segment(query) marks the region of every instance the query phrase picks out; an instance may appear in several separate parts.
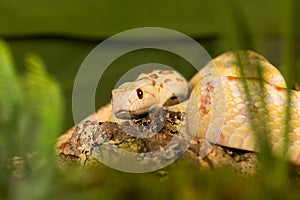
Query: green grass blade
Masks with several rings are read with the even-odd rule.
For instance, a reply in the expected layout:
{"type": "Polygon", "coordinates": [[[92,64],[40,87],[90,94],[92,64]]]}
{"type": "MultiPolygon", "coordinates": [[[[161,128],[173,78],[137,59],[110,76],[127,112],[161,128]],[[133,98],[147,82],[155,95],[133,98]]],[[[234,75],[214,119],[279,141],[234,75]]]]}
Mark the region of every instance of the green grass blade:
{"type": "MultiPolygon", "coordinates": [[[[282,72],[284,76],[287,83],[288,89],[292,88],[293,83],[297,80],[296,57],[296,37],[295,33],[297,25],[295,21],[296,11],[295,9],[296,5],[296,1],[292,0],[283,0],[282,3],[283,18],[282,23],[283,50],[283,61],[282,72]]],[[[284,142],[283,153],[286,154],[289,144],[289,134],[291,130],[289,123],[291,119],[291,103],[292,99],[291,94],[291,90],[288,90],[287,95],[287,101],[285,115],[285,121],[284,142]]],[[[284,169],[289,166],[282,164],[280,168],[284,169]]]]}
{"type": "MultiPolygon", "coordinates": [[[[252,47],[251,36],[248,32],[248,37],[245,37],[245,29],[243,29],[247,23],[247,21],[242,21],[235,17],[239,9],[238,5],[239,1],[231,0],[229,1],[216,1],[215,4],[216,5],[213,9],[218,13],[215,23],[219,28],[219,32],[222,39],[228,44],[228,49],[239,50],[252,47]]],[[[265,181],[272,184],[275,188],[281,187],[283,183],[286,183],[288,172],[287,167],[287,162],[284,160],[274,160],[270,157],[271,151],[267,138],[265,138],[268,133],[267,129],[263,131],[254,131],[257,137],[260,150],[259,154],[262,168],[265,176],[265,181]]],[[[243,66],[243,58],[239,55],[237,55],[237,59],[239,63],[241,75],[243,83],[245,89],[245,93],[250,106],[252,101],[252,100],[243,71],[246,66],[243,66]]],[[[256,125],[252,119],[251,124],[253,130],[256,130],[256,125]]],[[[254,116],[251,117],[252,113],[252,108],[248,106],[250,118],[256,117],[254,116]]],[[[259,79],[262,80],[262,71],[258,71],[259,79]]],[[[263,92],[264,90],[263,81],[260,81],[260,86],[263,92]]],[[[266,31],[260,31],[260,38],[265,38],[262,34],[266,31]]],[[[287,15],[291,15],[291,9],[286,12],[287,15]]],[[[264,103],[265,95],[264,93],[261,97],[264,103]]],[[[290,49],[292,45],[285,47],[290,49]]],[[[287,60],[293,59],[290,56],[287,60]]],[[[290,21],[285,21],[285,23],[290,23],[290,21]]],[[[285,35],[291,35],[291,31],[289,33],[285,35]]],[[[264,112],[268,113],[268,109],[264,112]]],[[[287,115],[290,112],[287,110],[287,115]]],[[[255,33],[255,30],[251,31],[255,33]]],[[[267,119],[261,119],[263,121],[267,119]]]]}

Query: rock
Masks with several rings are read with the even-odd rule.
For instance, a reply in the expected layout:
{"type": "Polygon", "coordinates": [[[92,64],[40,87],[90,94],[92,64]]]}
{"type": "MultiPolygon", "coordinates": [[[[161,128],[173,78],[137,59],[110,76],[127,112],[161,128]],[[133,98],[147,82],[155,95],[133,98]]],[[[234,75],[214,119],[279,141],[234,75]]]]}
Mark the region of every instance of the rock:
{"type": "MultiPolygon", "coordinates": [[[[175,112],[167,111],[166,116],[165,123],[162,130],[158,133],[154,132],[155,128],[149,117],[122,122],[121,124],[113,122],[95,122],[88,120],[84,120],[59,138],[57,146],[59,162],[64,166],[66,161],[82,165],[101,163],[96,160],[101,156],[108,156],[116,153],[114,148],[111,148],[111,145],[118,148],[143,155],[148,152],[153,152],[168,145],[175,137],[179,138],[178,142],[168,149],[167,153],[170,157],[180,155],[184,152],[180,151],[185,145],[189,145],[190,141],[181,130],[181,126],[185,126],[184,122],[185,114],[180,112],[175,112]],[[75,161],[77,158],[78,162],[75,161]]],[[[240,173],[250,175],[255,174],[258,167],[257,157],[256,153],[244,151],[217,146],[213,146],[211,151],[206,153],[204,157],[199,156],[201,147],[209,145],[205,140],[193,139],[188,150],[184,153],[183,158],[189,160],[189,162],[194,163],[203,169],[212,169],[220,167],[228,166],[240,173]]],[[[156,158],[143,158],[152,160],[156,158]]],[[[183,159],[179,159],[179,162],[183,159]]]]}

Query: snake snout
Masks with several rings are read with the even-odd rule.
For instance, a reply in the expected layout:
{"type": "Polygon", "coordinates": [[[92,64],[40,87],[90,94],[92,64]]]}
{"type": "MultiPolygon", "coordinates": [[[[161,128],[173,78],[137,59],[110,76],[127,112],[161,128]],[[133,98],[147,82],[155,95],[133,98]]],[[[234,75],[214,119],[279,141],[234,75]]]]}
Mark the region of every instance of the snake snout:
{"type": "Polygon", "coordinates": [[[130,109],[129,101],[126,100],[122,94],[112,92],[110,96],[110,98],[112,105],[112,110],[115,117],[122,119],[127,119],[131,118],[130,109]]]}

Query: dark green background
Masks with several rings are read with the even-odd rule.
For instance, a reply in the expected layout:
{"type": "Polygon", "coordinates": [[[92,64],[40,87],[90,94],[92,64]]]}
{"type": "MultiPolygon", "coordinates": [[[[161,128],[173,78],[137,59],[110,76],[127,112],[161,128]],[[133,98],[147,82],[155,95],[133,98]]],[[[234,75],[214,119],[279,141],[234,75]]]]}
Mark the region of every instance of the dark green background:
{"type": "MultiPolygon", "coordinates": [[[[258,0],[246,1],[230,0],[226,1],[208,0],[195,1],[191,0],[179,1],[142,1],[134,0],[128,1],[106,0],[64,0],[44,1],[24,0],[20,1],[12,0],[0,0],[0,37],[7,40],[13,51],[19,71],[23,72],[23,57],[28,52],[33,52],[38,54],[43,58],[50,73],[61,83],[66,99],[66,118],[64,128],[72,126],[71,96],[74,79],[82,61],[95,46],[108,37],[126,30],[139,27],[151,26],[169,28],[179,31],[192,37],[205,47],[213,57],[231,49],[230,40],[235,35],[230,34],[234,23],[243,40],[242,48],[255,50],[267,57],[279,67],[281,63],[281,38],[283,27],[282,23],[283,17],[282,1],[276,0],[268,0],[262,1],[258,0]]],[[[138,64],[159,60],[181,71],[189,79],[194,72],[184,60],[164,52],[150,50],[145,53],[138,52],[130,54],[123,58],[118,59],[104,75],[100,82],[108,83],[103,86],[99,85],[96,100],[97,107],[108,101],[109,92],[123,72],[138,64]]],[[[295,26],[295,35],[299,34],[299,26],[295,26]]],[[[299,17],[295,15],[295,23],[299,17]]]]}

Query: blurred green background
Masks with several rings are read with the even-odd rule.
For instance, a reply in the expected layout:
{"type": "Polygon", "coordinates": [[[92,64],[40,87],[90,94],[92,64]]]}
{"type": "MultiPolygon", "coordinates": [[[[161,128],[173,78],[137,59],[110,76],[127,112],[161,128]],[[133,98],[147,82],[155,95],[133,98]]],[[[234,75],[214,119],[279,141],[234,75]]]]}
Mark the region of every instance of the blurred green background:
{"type": "MultiPolygon", "coordinates": [[[[11,49],[19,74],[25,74],[24,56],[29,52],[39,55],[44,62],[47,71],[57,80],[63,92],[65,111],[61,132],[74,125],[72,117],[72,88],[76,74],[81,64],[90,51],[103,40],[115,34],[129,29],[148,26],[169,28],[186,34],[197,40],[214,57],[224,52],[235,49],[251,49],[265,56],[282,71],[289,83],[299,82],[300,73],[299,64],[299,39],[300,2],[295,0],[254,0],[250,1],[236,0],[224,0],[148,1],[129,0],[125,1],[109,0],[24,0],[20,1],[12,0],[0,0],[0,37],[6,41],[11,49]]],[[[223,170],[212,173],[200,172],[194,167],[190,168],[186,166],[171,167],[169,176],[165,178],[155,174],[138,175],[124,174],[104,167],[100,170],[91,170],[78,173],[78,169],[65,171],[41,170],[27,181],[21,180],[17,182],[11,181],[7,183],[1,182],[2,198],[19,199],[28,195],[27,199],[56,198],[63,197],[67,199],[81,198],[90,199],[101,197],[105,199],[126,198],[135,199],[153,199],[150,197],[166,199],[236,199],[271,198],[275,197],[291,199],[300,195],[297,189],[300,183],[287,181],[288,171],[284,171],[282,167],[278,169],[270,164],[266,171],[271,171],[261,177],[247,178],[238,175],[230,170],[223,170]]],[[[122,73],[139,64],[158,61],[176,68],[189,79],[195,71],[185,60],[167,52],[155,50],[146,50],[129,53],[114,62],[101,79],[97,93],[95,101],[97,108],[107,103],[110,91],[122,73]]],[[[8,180],[1,172],[0,180],[8,180]]]]}
{"type": "MultiPolygon", "coordinates": [[[[0,0],[0,36],[8,41],[16,59],[16,63],[22,73],[23,67],[23,57],[26,52],[35,52],[43,58],[47,66],[48,71],[55,76],[62,86],[66,99],[66,115],[64,128],[72,126],[71,103],[71,95],[74,79],[82,61],[93,48],[102,41],[110,36],[129,29],[148,26],[170,28],[188,35],[199,41],[213,57],[234,48],[235,40],[239,41],[241,49],[252,49],[262,54],[278,66],[282,64],[281,58],[283,45],[282,43],[284,13],[284,1],[277,0],[273,1],[269,0],[235,1],[236,0],[222,1],[215,0],[209,1],[196,1],[192,0],[182,1],[149,1],[145,2],[134,0],[126,1],[108,0],[46,1],[24,0],[20,2],[9,0],[0,0]]],[[[108,101],[109,93],[118,77],[113,73],[108,73],[102,78],[108,83],[105,88],[98,88],[102,96],[97,95],[96,103],[97,107],[108,101]]],[[[121,65],[128,64],[127,69],[135,66],[132,64],[147,62],[155,59],[157,55],[153,54],[154,59],[130,63],[138,58],[128,58],[110,69],[121,69],[121,65]]],[[[165,59],[169,65],[184,69],[185,65],[179,66],[177,57],[165,55],[158,59],[165,59]]],[[[299,26],[296,26],[297,16],[293,16],[294,22],[294,35],[299,35],[299,26]]],[[[189,79],[195,71],[183,70],[183,74],[189,79]]],[[[296,9],[298,4],[292,8],[296,9]]],[[[110,70],[115,72],[119,70],[110,70]]]]}

